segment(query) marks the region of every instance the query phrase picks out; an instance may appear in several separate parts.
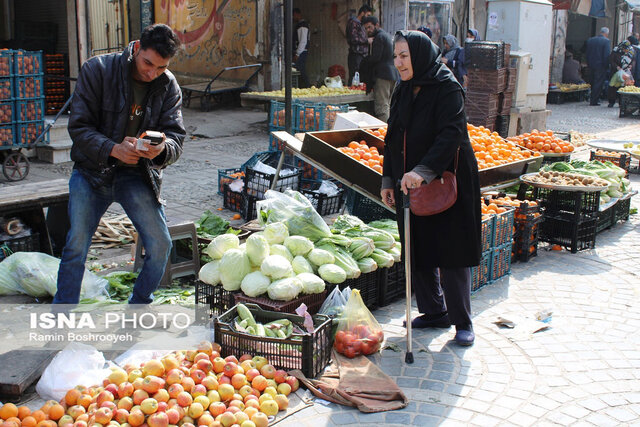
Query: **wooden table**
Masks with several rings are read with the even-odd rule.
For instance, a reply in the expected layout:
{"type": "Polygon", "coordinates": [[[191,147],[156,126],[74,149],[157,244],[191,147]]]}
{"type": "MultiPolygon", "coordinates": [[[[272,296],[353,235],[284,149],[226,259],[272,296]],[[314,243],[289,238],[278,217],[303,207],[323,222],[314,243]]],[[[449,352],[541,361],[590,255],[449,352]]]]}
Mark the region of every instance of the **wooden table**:
{"type": "Polygon", "coordinates": [[[66,211],[69,198],[68,179],[57,179],[44,182],[33,182],[1,187],[0,192],[0,216],[9,217],[17,216],[34,231],[40,234],[40,251],[49,254],[53,254],[50,232],[51,227],[54,235],[61,229],[66,237],[66,227],[60,223],[60,216],[66,216],[66,211]],[[44,207],[48,208],[48,214],[46,220],[43,212],[44,207]],[[55,225],[48,228],[47,223],[55,225]],[[61,211],[65,213],[60,215],[61,211]]]}
{"type": "MultiPolygon", "coordinates": [[[[350,104],[373,101],[373,93],[366,94],[363,90],[361,94],[328,96],[312,97],[306,97],[292,98],[301,101],[316,102],[320,102],[328,104],[350,104]]],[[[252,107],[267,104],[272,100],[276,100],[284,102],[284,96],[260,95],[256,94],[240,93],[241,103],[242,107],[252,107]]]]}

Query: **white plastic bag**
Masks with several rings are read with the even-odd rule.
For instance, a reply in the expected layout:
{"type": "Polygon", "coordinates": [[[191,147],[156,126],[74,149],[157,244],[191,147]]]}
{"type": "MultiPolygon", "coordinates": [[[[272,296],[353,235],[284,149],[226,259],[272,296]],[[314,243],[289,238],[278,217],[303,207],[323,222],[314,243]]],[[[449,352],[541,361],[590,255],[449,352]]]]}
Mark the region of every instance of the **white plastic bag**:
{"type": "Polygon", "coordinates": [[[340,318],[344,309],[346,305],[346,301],[343,295],[338,286],[336,286],[333,290],[328,296],[323,303],[319,311],[320,314],[324,314],[333,318],[340,318]]]}
{"type": "MultiPolygon", "coordinates": [[[[13,295],[21,293],[36,297],[54,296],[57,290],[57,279],[60,260],[47,254],[36,252],[17,252],[0,262],[0,295],[13,295]]],[[[104,279],[85,269],[80,295],[81,299],[108,298],[107,290],[108,282],[104,279]]]]}
{"type": "Polygon", "coordinates": [[[65,395],[67,391],[78,385],[89,387],[98,384],[102,385],[102,380],[110,374],[111,370],[105,366],[105,359],[102,353],[91,346],[76,342],[72,342],[56,355],[44,371],[36,386],[36,391],[43,399],[60,401],[65,395]]]}

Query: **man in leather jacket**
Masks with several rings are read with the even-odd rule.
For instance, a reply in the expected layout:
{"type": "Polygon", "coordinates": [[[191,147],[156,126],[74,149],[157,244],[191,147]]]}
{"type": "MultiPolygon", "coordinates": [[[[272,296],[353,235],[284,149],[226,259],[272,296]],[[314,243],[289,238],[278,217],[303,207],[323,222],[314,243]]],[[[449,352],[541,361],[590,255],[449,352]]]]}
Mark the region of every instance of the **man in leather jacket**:
{"type": "Polygon", "coordinates": [[[82,67],[73,98],[68,130],[73,142],[71,153],[74,166],[69,183],[70,196],[68,210],[71,227],[67,235],[58,274],[57,290],[53,304],[76,304],[79,300],[85,262],[92,238],[102,216],[113,202],[119,203],[132,221],[142,240],[146,253],[143,267],[136,281],[129,304],[148,304],[164,273],[172,243],[166,223],[160,192],[162,169],[176,161],[181,154],[185,132],[181,109],[182,100],[180,88],[174,76],[166,69],[180,46],[180,41],[170,27],[163,24],[154,24],[143,30],[140,40],[132,42],[123,52],[103,55],[91,58],[82,67]],[[138,137],[145,131],[162,132],[162,141],[155,146],[147,142],[139,146],[138,137]]]}

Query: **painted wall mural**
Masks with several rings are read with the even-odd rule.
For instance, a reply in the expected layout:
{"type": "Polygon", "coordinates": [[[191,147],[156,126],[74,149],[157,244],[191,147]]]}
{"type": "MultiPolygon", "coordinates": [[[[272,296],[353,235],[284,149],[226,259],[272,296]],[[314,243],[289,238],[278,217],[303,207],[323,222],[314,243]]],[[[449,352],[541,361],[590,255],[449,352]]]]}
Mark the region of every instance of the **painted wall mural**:
{"type": "Polygon", "coordinates": [[[257,11],[256,0],[155,0],[155,21],[169,25],[176,31],[184,46],[172,62],[171,70],[192,75],[212,76],[225,67],[257,63],[257,11]]]}

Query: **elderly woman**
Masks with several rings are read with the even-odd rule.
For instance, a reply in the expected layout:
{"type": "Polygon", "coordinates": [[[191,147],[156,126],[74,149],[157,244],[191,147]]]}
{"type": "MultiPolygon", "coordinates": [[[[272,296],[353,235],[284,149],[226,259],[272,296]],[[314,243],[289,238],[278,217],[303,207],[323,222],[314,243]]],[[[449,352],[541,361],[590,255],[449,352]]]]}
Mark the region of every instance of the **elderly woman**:
{"type": "Polygon", "coordinates": [[[396,32],[394,47],[394,64],[400,73],[401,81],[397,85],[392,99],[388,131],[385,141],[382,199],[389,207],[395,206],[400,228],[404,227],[401,197],[412,189],[436,179],[446,170],[456,172],[458,190],[456,204],[441,213],[429,216],[411,216],[412,279],[419,311],[424,314],[412,320],[412,326],[416,328],[456,326],[455,341],[460,345],[471,345],[474,341],[470,307],[471,267],[479,264],[481,253],[481,225],[480,194],[477,163],[468,137],[462,88],[451,72],[442,62],[439,48],[423,33],[412,31],[396,32]],[[453,167],[457,156],[457,169],[453,167]]]}
{"type": "Polygon", "coordinates": [[[445,36],[443,41],[444,53],[440,61],[448,66],[452,71],[454,75],[464,88],[466,88],[466,81],[467,71],[464,65],[464,49],[459,45],[456,37],[450,34],[445,36]]]}

